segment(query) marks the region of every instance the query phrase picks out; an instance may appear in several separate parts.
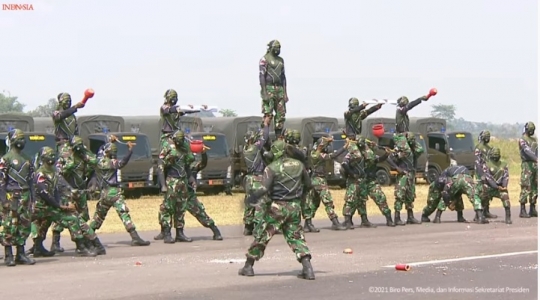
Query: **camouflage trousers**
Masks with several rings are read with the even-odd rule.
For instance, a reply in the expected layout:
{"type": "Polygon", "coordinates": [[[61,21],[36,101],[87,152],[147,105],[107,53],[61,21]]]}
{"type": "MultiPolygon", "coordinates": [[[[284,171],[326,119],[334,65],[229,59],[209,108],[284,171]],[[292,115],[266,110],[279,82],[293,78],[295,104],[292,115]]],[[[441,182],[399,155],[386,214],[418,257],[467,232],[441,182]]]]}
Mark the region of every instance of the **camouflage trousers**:
{"type": "MultiPolygon", "coordinates": [[[[56,153],[58,158],[66,158],[71,156],[72,155],[71,148],[68,141],[60,141],[62,142],[57,142],[56,147],[56,153]]],[[[59,173],[63,172],[62,171],[63,166],[57,162],[56,166],[59,173]]]]}
{"type": "Polygon", "coordinates": [[[410,171],[405,175],[401,174],[397,174],[394,194],[395,198],[394,209],[397,213],[401,211],[404,203],[406,209],[414,209],[414,202],[416,194],[415,177],[415,172],[410,171]]]}
{"type": "Polygon", "coordinates": [[[305,203],[302,208],[303,211],[302,214],[306,220],[314,219],[317,209],[319,208],[321,201],[322,201],[329,219],[333,219],[338,217],[335,212],[335,209],[331,193],[328,187],[327,180],[323,177],[315,176],[311,178],[312,188],[305,199],[305,203]]]}
{"type": "MultiPolygon", "coordinates": [[[[286,120],[286,106],[284,88],[280,86],[273,86],[267,85],[266,90],[269,96],[269,100],[262,100],[262,112],[265,116],[268,115],[272,115],[275,110],[274,123],[274,129],[283,129],[284,124],[286,120]]],[[[264,126],[261,122],[261,127],[264,126]]]]}
{"type": "Polygon", "coordinates": [[[509,193],[506,191],[503,192],[493,188],[486,184],[480,182],[476,184],[475,191],[481,200],[481,204],[482,208],[484,208],[489,205],[490,200],[493,198],[500,198],[504,208],[510,207],[509,193]]]}
{"type": "MultiPolygon", "coordinates": [[[[452,211],[452,207],[458,208],[457,204],[452,204],[452,202],[459,201],[461,199],[461,195],[464,194],[468,197],[470,202],[475,210],[479,210],[482,209],[482,202],[476,188],[477,186],[471,176],[467,174],[461,174],[454,176],[447,181],[447,185],[451,186],[448,189],[451,196],[450,203],[444,203],[437,208],[444,211],[447,205],[452,211]]],[[[463,201],[460,202],[463,203],[463,201]]]]}
{"type": "Polygon", "coordinates": [[[436,181],[433,181],[429,186],[428,192],[427,203],[423,210],[423,215],[429,217],[437,209],[440,202],[444,203],[442,200],[442,196],[440,191],[436,186],[436,181]]]}
{"type": "Polygon", "coordinates": [[[96,210],[92,219],[90,226],[94,231],[100,229],[111,207],[113,207],[116,211],[126,230],[126,231],[130,232],[136,229],[136,227],[131,218],[129,213],[129,209],[125,203],[125,199],[122,188],[113,187],[109,187],[102,190],[100,199],[96,205],[96,210]]]}
{"type": "MultiPolygon", "coordinates": [[[[72,190],[71,195],[71,202],[75,205],[76,211],[80,219],[85,223],[89,221],[89,213],[87,199],[87,192],[83,190],[72,190]]],[[[60,223],[54,222],[53,232],[62,232],[66,226],[60,223]]]]}
{"type": "Polygon", "coordinates": [[[52,222],[54,222],[64,228],[68,228],[72,241],[74,241],[86,238],[90,240],[94,240],[96,236],[94,231],[89,226],[80,216],[78,212],[68,212],[48,205],[40,201],[36,203],[32,217],[31,237],[35,239],[39,237],[45,239],[48,229],[52,222]]]}
{"type": "MultiPolygon", "coordinates": [[[[199,223],[205,227],[210,227],[215,226],[214,220],[207,214],[203,203],[198,200],[196,193],[192,188],[188,188],[188,198],[186,207],[186,211],[195,217],[199,223]]],[[[175,228],[184,228],[185,224],[185,212],[176,211],[175,220],[175,228]]]]}
{"type": "Polygon", "coordinates": [[[347,184],[345,196],[345,202],[343,208],[343,216],[353,216],[357,209],[360,215],[367,215],[367,202],[369,196],[374,201],[383,215],[389,215],[391,212],[388,206],[386,197],[379,184],[375,180],[359,179],[352,179],[347,179],[347,184]]]}
{"type": "Polygon", "coordinates": [[[183,215],[186,209],[188,198],[187,178],[182,178],[166,177],[167,190],[164,199],[160,206],[158,216],[158,220],[161,227],[166,228],[170,228],[173,218],[176,218],[177,215],[183,215]]]}
{"type": "Polygon", "coordinates": [[[311,257],[304,235],[303,229],[301,225],[301,199],[290,201],[273,201],[270,205],[267,213],[264,217],[263,227],[259,235],[254,235],[255,239],[246,253],[246,257],[258,260],[264,256],[264,252],[271,239],[280,228],[282,230],[284,238],[291,249],[295,254],[298,261],[306,256],[311,257]]]}
{"type": "Polygon", "coordinates": [[[8,191],[6,194],[6,199],[2,201],[2,218],[2,231],[0,237],[0,242],[5,246],[24,246],[26,241],[30,234],[31,228],[31,215],[30,190],[23,190],[21,191],[8,191]]]}
{"type": "Polygon", "coordinates": [[[521,189],[519,201],[522,204],[526,204],[528,200],[530,204],[536,204],[538,196],[538,167],[537,163],[533,162],[522,162],[521,167],[521,176],[520,181],[521,189]]]}
{"type": "MultiPolygon", "coordinates": [[[[250,225],[258,222],[263,220],[263,216],[265,211],[263,205],[254,205],[256,206],[245,205],[243,217],[243,223],[246,225],[250,225]]],[[[262,188],[262,175],[245,175],[244,187],[246,198],[249,195],[262,188]]],[[[261,201],[262,202],[266,202],[267,196],[265,195],[261,201]]]]}

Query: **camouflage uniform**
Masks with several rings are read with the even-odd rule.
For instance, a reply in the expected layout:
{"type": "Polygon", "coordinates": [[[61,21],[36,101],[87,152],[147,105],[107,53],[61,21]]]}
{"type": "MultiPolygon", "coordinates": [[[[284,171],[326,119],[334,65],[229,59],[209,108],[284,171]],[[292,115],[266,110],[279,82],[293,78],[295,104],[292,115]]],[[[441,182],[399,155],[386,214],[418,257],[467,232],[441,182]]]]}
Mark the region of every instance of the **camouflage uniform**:
{"type": "Polygon", "coordinates": [[[406,223],[409,224],[418,224],[422,223],[415,219],[413,214],[414,202],[416,196],[415,183],[415,176],[418,157],[425,151],[420,144],[416,142],[414,133],[410,132],[406,132],[406,139],[398,139],[395,145],[396,151],[391,158],[397,161],[396,162],[398,173],[396,180],[395,191],[395,202],[394,206],[395,212],[395,225],[405,225],[405,223],[401,221],[400,214],[403,204],[406,206],[408,216],[406,223]]]}
{"type": "Polygon", "coordinates": [[[61,93],[57,96],[58,104],[56,109],[53,113],[52,117],[54,125],[57,144],[57,151],[58,157],[68,157],[70,151],[69,142],[72,137],[79,134],[79,130],[75,114],[79,108],[83,108],[84,104],[80,102],[71,107],[72,100],[70,94],[66,93],[61,93]]]}
{"type": "Polygon", "coordinates": [[[178,130],[172,136],[160,151],[158,169],[159,177],[165,178],[167,189],[164,199],[160,207],[158,217],[162,232],[164,233],[164,243],[185,242],[191,242],[192,240],[184,235],[183,228],[176,228],[176,237],[172,239],[170,225],[176,214],[181,214],[185,213],[188,197],[188,192],[187,188],[190,169],[189,166],[194,160],[193,154],[186,150],[184,131],[178,130]]]}
{"type": "Polygon", "coordinates": [[[345,230],[346,228],[338,221],[338,217],[334,210],[334,205],[331,193],[328,187],[326,178],[325,165],[328,160],[332,160],[339,156],[345,152],[345,148],[342,148],[336,152],[328,154],[331,142],[330,138],[320,138],[314,146],[310,156],[311,156],[312,171],[311,178],[311,184],[312,188],[306,198],[306,207],[304,211],[304,216],[305,220],[304,231],[319,232],[320,230],[314,227],[311,221],[314,218],[321,201],[325,207],[326,212],[332,223],[332,230],[345,230]]]}
{"type": "MultiPolygon", "coordinates": [[[[245,200],[252,193],[258,190],[262,189],[262,176],[265,166],[263,158],[263,149],[269,140],[269,126],[266,126],[257,132],[249,131],[244,136],[243,158],[247,167],[247,173],[244,178],[244,182],[245,200]]],[[[260,205],[253,206],[245,205],[243,216],[244,230],[244,235],[253,235],[254,229],[256,233],[261,230],[263,226],[261,223],[264,219],[264,215],[268,204],[266,197],[262,197],[260,205]]]]}
{"type": "MultiPolygon", "coordinates": [[[[482,177],[482,170],[484,169],[485,165],[488,160],[488,152],[492,149],[489,144],[490,140],[490,136],[491,136],[489,131],[485,130],[480,133],[478,138],[479,144],[475,148],[475,171],[474,175],[475,175],[477,181],[480,182],[482,177]]],[[[486,218],[497,218],[498,216],[490,213],[489,208],[490,203],[492,199],[491,197],[483,199],[482,205],[484,212],[486,218]]]]}
{"type": "Polygon", "coordinates": [[[396,117],[395,115],[396,125],[396,133],[394,137],[394,141],[396,145],[400,140],[406,140],[406,132],[409,132],[409,126],[410,122],[408,114],[409,111],[420,104],[423,101],[427,101],[429,98],[429,96],[423,96],[409,103],[408,97],[402,96],[397,100],[396,117]]]}
{"type": "Polygon", "coordinates": [[[521,166],[521,171],[520,186],[521,184],[520,201],[521,209],[520,218],[537,217],[536,205],[538,196],[538,140],[534,137],[535,125],[533,122],[527,122],[524,128],[524,131],[519,143],[520,156],[522,161],[521,166]],[[525,206],[529,200],[530,206],[529,214],[527,214],[525,206]]]}
{"type": "Polygon", "coordinates": [[[488,155],[489,160],[485,163],[481,172],[482,176],[476,187],[476,191],[482,200],[482,203],[486,203],[486,199],[497,198],[501,199],[506,213],[506,218],[505,220],[506,224],[511,224],[510,200],[507,188],[509,180],[509,174],[507,164],[499,160],[501,157],[500,149],[496,147],[491,149],[488,155]]]}
{"type": "Polygon", "coordinates": [[[346,125],[345,131],[347,135],[360,135],[362,130],[362,121],[370,115],[379,110],[382,106],[382,104],[378,104],[372,107],[365,111],[367,104],[360,105],[358,98],[350,98],[349,103],[348,110],[344,114],[345,125],[346,125]]]}
{"type": "Polygon", "coordinates": [[[253,268],[254,262],[263,257],[266,247],[278,228],[282,228],[286,242],[295,254],[298,261],[302,263],[304,270],[297,276],[311,280],[315,278],[310,261],[311,255],[306,243],[301,223],[301,203],[302,195],[310,186],[310,178],[302,162],[285,156],[287,144],[281,140],[277,140],[272,146],[273,162],[264,170],[263,181],[263,187],[250,195],[246,201],[248,205],[257,205],[261,196],[268,193],[272,202],[268,211],[265,216],[264,227],[260,235],[256,235],[246,254],[247,259],[244,267],[239,270],[239,275],[248,276],[254,276],[253,268]]]}
{"type": "MultiPolygon", "coordinates": [[[[446,169],[440,174],[438,179],[430,184],[427,204],[422,213],[422,222],[430,222],[429,216],[436,210],[437,210],[433,223],[441,223],[440,219],[442,214],[446,209],[448,205],[451,210],[457,210],[457,222],[468,222],[463,216],[464,205],[462,197],[463,192],[467,195],[475,210],[481,210],[481,200],[476,192],[474,179],[470,175],[467,167],[459,166],[451,166],[446,169]]],[[[484,221],[482,219],[480,223],[484,221]]]]}
{"type": "Polygon", "coordinates": [[[127,155],[120,160],[116,159],[117,149],[116,145],[112,143],[108,143],[104,148],[104,156],[98,159],[96,172],[101,188],[101,195],[99,200],[96,205],[96,209],[90,225],[93,230],[97,230],[101,227],[110,208],[114,207],[120,219],[129,233],[132,239],[131,246],[148,246],[150,242],[142,240],[137,233],[135,225],[132,221],[128,208],[125,202],[123,191],[119,186],[117,179],[117,174],[118,170],[124,167],[128,163],[132,153],[131,148],[128,152],[127,155]]]}
{"type": "Polygon", "coordinates": [[[33,205],[33,200],[31,196],[31,183],[34,170],[30,160],[22,151],[25,145],[25,139],[24,134],[20,129],[16,129],[9,132],[6,139],[9,141],[9,150],[0,160],[0,201],[2,205],[2,232],[0,236],[0,242],[5,246],[5,253],[4,260],[6,265],[14,267],[16,263],[21,264],[34,264],[35,261],[27,257],[24,250],[25,243],[30,234],[31,226],[31,209],[33,205]],[[17,253],[14,260],[12,249],[13,244],[17,249],[17,253]]]}
{"type": "Polygon", "coordinates": [[[262,112],[264,116],[271,116],[275,110],[274,125],[276,137],[277,138],[281,136],[286,118],[286,104],[288,101],[286,76],[285,75],[284,60],[279,56],[281,47],[279,41],[275,40],[269,42],[267,53],[259,60],[259,79],[261,88],[262,108],[262,112]]]}
{"type": "Polygon", "coordinates": [[[70,232],[72,240],[76,242],[76,253],[82,256],[95,256],[98,254],[85,247],[85,239],[93,246],[103,250],[102,255],[105,250],[94,232],[79,215],[77,211],[71,211],[68,206],[63,206],[61,202],[61,192],[59,176],[56,171],[54,164],[56,160],[54,150],[44,146],[41,157],[43,164],[35,173],[34,179],[35,193],[38,199],[35,206],[32,218],[32,236],[34,240],[34,256],[52,256],[54,251],[48,253],[42,244],[51,221],[68,228],[70,232]]]}

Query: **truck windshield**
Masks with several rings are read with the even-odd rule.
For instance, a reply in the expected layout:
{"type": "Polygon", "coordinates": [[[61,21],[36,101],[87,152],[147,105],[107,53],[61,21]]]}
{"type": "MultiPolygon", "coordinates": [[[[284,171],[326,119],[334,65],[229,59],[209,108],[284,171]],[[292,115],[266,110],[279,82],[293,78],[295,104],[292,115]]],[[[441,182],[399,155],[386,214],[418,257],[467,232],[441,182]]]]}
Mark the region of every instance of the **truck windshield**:
{"type": "MultiPolygon", "coordinates": [[[[51,148],[56,152],[56,146],[55,137],[52,135],[43,135],[35,134],[33,135],[26,135],[25,137],[26,143],[25,141],[25,146],[22,152],[30,158],[33,158],[35,154],[39,152],[41,148],[46,146],[51,148]]],[[[0,155],[3,155],[7,153],[7,147],[5,143],[5,135],[0,142],[0,155]]]]}
{"type": "MultiPolygon", "coordinates": [[[[122,159],[128,152],[127,142],[130,141],[136,145],[132,149],[133,153],[132,154],[131,159],[135,160],[140,159],[151,159],[151,148],[147,137],[140,135],[117,135],[119,142],[116,143],[117,149],[117,155],[118,159],[122,159]]],[[[105,143],[103,139],[94,139],[90,138],[90,149],[93,153],[97,153],[101,146],[103,146],[105,143]]]]}
{"type": "Polygon", "coordinates": [[[195,140],[203,140],[204,144],[211,149],[206,151],[208,158],[217,157],[229,157],[229,152],[228,145],[226,139],[224,135],[207,134],[202,136],[193,136],[192,138],[195,140]]]}
{"type": "Polygon", "coordinates": [[[456,153],[463,152],[469,152],[474,151],[474,142],[471,133],[461,132],[457,133],[448,134],[447,138],[448,136],[449,147],[452,148],[452,152],[456,153]]]}

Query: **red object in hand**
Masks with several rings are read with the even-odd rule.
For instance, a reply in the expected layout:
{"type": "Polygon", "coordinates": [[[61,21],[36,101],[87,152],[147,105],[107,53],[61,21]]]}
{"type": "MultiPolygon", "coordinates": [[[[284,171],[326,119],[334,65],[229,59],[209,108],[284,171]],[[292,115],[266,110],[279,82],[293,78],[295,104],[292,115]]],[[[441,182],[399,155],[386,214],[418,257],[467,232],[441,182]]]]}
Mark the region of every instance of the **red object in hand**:
{"type": "Polygon", "coordinates": [[[431,88],[428,94],[428,97],[435,96],[437,93],[438,92],[436,88],[432,88],[432,90],[431,88]]]}
{"type": "Polygon", "coordinates": [[[405,264],[397,264],[395,267],[396,270],[401,271],[408,271],[410,270],[410,266],[405,264]]]}
{"type": "Polygon", "coordinates": [[[86,103],[88,99],[92,98],[94,95],[94,90],[90,88],[88,89],[86,89],[84,93],[84,97],[82,101],[83,105],[84,104],[86,103]]]}
{"type": "Polygon", "coordinates": [[[382,124],[377,124],[372,126],[372,132],[375,137],[379,138],[383,136],[385,131],[384,130],[384,125],[382,124]]]}
{"type": "Polygon", "coordinates": [[[190,148],[193,153],[201,153],[203,150],[203,145],[204,145],[202,141],[200,140],[194,140],[190,142],[190,148]]]}

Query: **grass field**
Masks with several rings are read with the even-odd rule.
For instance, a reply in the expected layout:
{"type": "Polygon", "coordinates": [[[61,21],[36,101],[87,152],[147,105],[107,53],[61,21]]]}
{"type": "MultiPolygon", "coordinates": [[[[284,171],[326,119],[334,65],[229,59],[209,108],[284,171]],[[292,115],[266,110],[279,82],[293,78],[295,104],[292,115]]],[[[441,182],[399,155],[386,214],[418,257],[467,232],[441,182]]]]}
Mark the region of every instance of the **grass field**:
{"type": "MultiPolygon", "coordinates": [[[[209,215],[214,219],[217,225],[235,225],[242,224],[243,206],[243,193],[234,193],[233,196],[222,195],[214,196],[199,196],[199,200],[203,202],[209,215]]],[[[160,230],[157,219],[159,206],[163,198],[155,196],[151,197],[148,196],[137,199],[127,200],[127,204],[134,222],[140,231],[153,230],[160,230]]],[[[492,144],[500,148],[503,155],[503,159],[509,164],[510,176],[509,192],[512,206],[517,206],[520,190],[519,182],[520,170],[520,161],[517,140],[512,141],[493,141],[492,144]]],[[[125,230],[113,208],[109,213],[107,219],[100,230],[100,232],[123,232],[125,230]]],[[[422,183],[417,184],[417,196],[414,210],[418,213],[422,210],[426,203],[428,190],[428,184],[422,183]]],[[[342,213],[342,209],[344,202],[345,189],[333,188],[331,192],[333,197],[336,211],[340,217],[340,221],[343,221],[342,213]]],[[[394,200],[393,187],[384,187],[383,189],[387,197],[388,203],[393,212],[394,200]]],[[[371,199],[368,203],[368,211],[369,215],[380,215],[380,211],[371,199]]],[[[200,227],[201,225],[188,213],[186,216],[186,227],[200,227]]],[[[328,219],[322,204],[317,212],[316,219],[328,219]]],[[[495,198],[492,203],[492,207],[498,207],[502,206],[501,201],[495,198]]],[[[96,202],[92,200],[89,204],[91,216],[95,209],[96,202]]],[[[466,208],[473,208],[466,197],[464,199],[466,208]]],[[[472,216],[466,216],[466,218],[472,218],[472,216]]],[[[419,213],[415,216],[419,218],[419,213]]]]}

